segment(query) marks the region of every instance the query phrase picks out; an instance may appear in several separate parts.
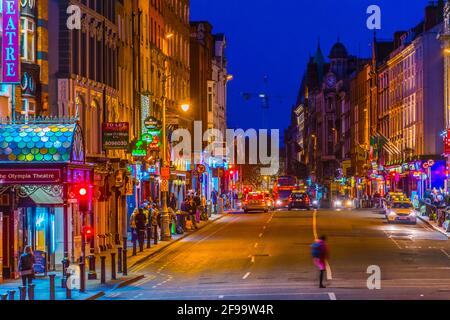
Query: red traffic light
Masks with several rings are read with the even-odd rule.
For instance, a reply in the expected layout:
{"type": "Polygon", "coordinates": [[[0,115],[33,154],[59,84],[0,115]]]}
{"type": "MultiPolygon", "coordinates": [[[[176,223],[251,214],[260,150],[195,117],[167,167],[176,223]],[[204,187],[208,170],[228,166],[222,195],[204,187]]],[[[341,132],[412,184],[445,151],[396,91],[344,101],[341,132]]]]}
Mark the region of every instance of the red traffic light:
{"type": "Polygon", "coordinates": [[[79,195],[82,196],[86,196],[87,194],[87,189],[85,187],[81,187],[78,191],[79,195]]]}
{"type": "Polygon", "coordinates": [[[83,229],[83,235],[84,233],[85,237],[89,237],[93,235],[94,233],[94,232],[93,228],[89,226],[85,226],[83,229]]]}

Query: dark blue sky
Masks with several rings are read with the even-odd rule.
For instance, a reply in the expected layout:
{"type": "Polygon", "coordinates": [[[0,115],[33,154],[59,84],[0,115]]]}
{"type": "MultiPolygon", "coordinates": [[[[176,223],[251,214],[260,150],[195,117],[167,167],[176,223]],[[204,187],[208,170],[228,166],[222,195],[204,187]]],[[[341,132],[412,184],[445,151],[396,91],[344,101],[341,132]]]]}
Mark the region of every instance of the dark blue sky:
{"type": "Polygon", "coordinates": [[[382,11],[382,29],[376,33],[383,39],[392,38],[394,31],[408,29],[417,24],[424,17],[424,9],[429,0],[261,0],[191,0],[191,21],[207,20],[214,26],[214,33],[225,33],[228,39],[227,53],[230,73],[235,76],[229,87],[228,114],[228,125],[232,128],[261,128],[265,122],[270,128],[283,130],[289,125],[291,108],[295,102],[303,73],[310,53],[314,55],[319,37],[324,55],[328,56],[331,48],[338,38],[345,44],[349,53],[357,55],[360,47],[361,56],[369,58],[371,51],[369,45],[374,33],[366,28],[367,6],[374,4],[379,5],[382,11]],[[257,99],[245,102],[240,92],[267,92],[270,96],[282,96],[282,102],[278,99],[273,99],[265,121],[261,111],[261,102],[257,99]],[[264,75],[268,76],[267,87],[264,82],[264,75]]]}

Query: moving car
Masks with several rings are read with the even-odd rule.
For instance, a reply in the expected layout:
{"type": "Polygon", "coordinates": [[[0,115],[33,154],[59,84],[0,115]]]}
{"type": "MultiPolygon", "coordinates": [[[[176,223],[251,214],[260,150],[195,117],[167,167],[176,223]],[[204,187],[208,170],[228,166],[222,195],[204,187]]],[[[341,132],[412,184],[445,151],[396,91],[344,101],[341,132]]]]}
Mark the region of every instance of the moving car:
{"type": "Polygon", "coordinates": [[[303,209],[310,210],[311,208],[311,201],[309,196],[307,193],[303,192],[294,191],[291,195],[289,199],[289,203],[288,207],[289,211],[293,209],[303,209]]]}
{"type": "Polygon", "coordinates": [[[265,198],[266,201],[269,208],[269,210],[273,211],[275,208],[275,203],[273,197],[269,192],[264,192],[265,198]]]}
{"type": "Polygon", "coordinates": [[[246,198],[244,202],[243,209],[245,213],[247,213],[251,211],[262,211],[267,213],[269,211],[269,207],[264,194],[262,193],[249,193],[246,198]]]}
{"type": "Polygon", "coordinates": [[[333,208],[336,209],[353,209],[354,207],[354,202],[352,199],[345,197],[337,197],[333,202],[333,208]]]}
{"type": "Polygon", "coordinates": [[[386,196],[384,201],[383,202],[383,209],[387,215],[389,207],[393,202],[398,201],[408,202],[409,200],[407,196],[404,193],[400,192],[389,192],[386,196]]]}
{"type": "Polygon", "coordinates": [[[394,201],[388,205],[388,209],[386,213],[386,217],[389,223],[400,223],[413,224],[417,224],[416,212],[411,202],[402,200],[403,201],[394,201]]]}

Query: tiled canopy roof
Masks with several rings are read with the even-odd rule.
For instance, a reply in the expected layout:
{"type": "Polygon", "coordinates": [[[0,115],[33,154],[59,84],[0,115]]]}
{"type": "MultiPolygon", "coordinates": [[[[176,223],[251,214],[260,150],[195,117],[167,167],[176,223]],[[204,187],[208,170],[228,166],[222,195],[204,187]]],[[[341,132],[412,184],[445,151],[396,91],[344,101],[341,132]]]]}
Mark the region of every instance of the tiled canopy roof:
{"type": "Polygon", "coordinates": [[[84,153],[80,128],[75,124],[32,124],[28,125],[20,124],[0,124],[0,163],[64,163],[73,161],[84,162],[84,153]]]}

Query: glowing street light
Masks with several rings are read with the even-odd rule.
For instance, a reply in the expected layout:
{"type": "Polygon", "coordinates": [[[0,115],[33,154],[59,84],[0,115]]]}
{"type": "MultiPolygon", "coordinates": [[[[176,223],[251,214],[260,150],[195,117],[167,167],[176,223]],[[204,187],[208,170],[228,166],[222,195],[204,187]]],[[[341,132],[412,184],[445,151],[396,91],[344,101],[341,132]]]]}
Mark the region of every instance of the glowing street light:
{"type": "Polygon", "coordinates": [[[190,105],[188,104],[183,104],[182,103],[181,108],[184,112],[188,112],[190,108],[190,105]]]}

